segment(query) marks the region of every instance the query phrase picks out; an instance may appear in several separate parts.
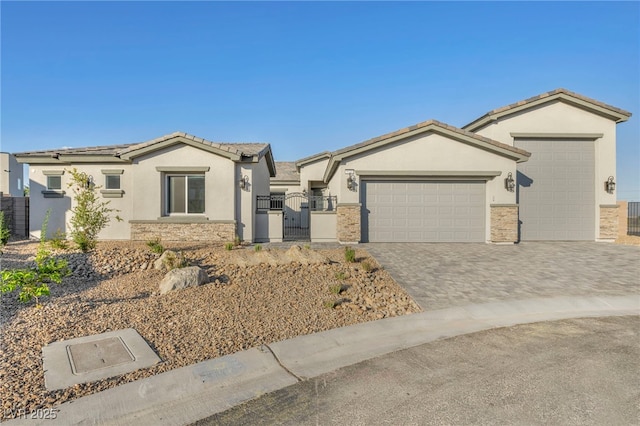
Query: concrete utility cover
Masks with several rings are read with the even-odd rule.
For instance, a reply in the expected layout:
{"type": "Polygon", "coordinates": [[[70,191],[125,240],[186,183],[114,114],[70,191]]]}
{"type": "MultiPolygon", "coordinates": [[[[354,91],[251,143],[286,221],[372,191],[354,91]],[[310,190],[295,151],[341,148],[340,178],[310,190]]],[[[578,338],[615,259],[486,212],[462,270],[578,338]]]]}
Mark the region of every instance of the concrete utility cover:
{"type": "Polygon", "coordinates": [[[45,382],[45,387],[49,390],[63,389],[76,384],[90,382],[115,376],[151,366],[161,361],[141,336],[134,329],[130,328],[101,334],[52,343],[42,348],[45,382]]]}
{"type": "Polygon", "coordinates": [[[73,373],[76,374],[86,373],[90,371],[113,366],[134,361],[134,358],[122,340],[117,337],[116,337],[85,343],[67,346],[67,349],[71,363],[73,373]]]}

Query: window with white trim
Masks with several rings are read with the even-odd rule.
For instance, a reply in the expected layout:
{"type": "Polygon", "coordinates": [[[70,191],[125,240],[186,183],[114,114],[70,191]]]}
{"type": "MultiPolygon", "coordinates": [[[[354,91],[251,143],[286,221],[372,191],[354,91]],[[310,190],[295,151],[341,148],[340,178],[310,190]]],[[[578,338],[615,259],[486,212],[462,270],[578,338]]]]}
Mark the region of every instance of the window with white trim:
{"type": "Polygon", "coordinates": [[[166,213],[170,215],[175,214],[203,214],[205,210],[205,179],[204,174],[166,174],[166,198],[165,203],[166,209],[166,213]]]}
{"type": "Polygon", "coordinates": [[[47,177],[47,190],[60,190],[62,189],[61,176],[57,175],[50,175],[48,176],[47,177]]]}

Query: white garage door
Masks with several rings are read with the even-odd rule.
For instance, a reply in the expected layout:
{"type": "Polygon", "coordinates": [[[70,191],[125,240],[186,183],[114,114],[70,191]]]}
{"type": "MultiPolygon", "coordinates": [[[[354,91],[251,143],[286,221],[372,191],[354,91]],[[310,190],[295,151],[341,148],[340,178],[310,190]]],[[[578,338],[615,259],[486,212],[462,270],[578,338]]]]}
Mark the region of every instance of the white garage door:
{"type": "Polygon", "coordinates": [[[375,242],[485,242],[485,182],[429,182],[407,181],[364,181],[362,193],[363,201],[362,236],[364,241],[375,242]]]}
{"type": "Polygon", "coordinates": [[[593,141],[559,140],[538,140],[524,141],[516,140],[516,146],[533,153],[527,162],[518,164],[518,192],[519,213],[521,225],[520,232],[520,240],[595,240],[595,215],[594,170],[595,158],[593,141]]]}

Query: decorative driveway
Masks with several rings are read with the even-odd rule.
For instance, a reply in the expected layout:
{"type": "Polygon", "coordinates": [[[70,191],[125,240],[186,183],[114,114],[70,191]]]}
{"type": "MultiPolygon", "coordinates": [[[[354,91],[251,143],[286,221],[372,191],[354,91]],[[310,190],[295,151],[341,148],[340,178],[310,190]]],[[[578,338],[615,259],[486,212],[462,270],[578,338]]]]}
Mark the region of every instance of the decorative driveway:
{"type": "Polygon", "coordinates": [[[457,243],[371,243],[360,245],[373,255],[378,261],[424,310],[430,310],[512,299],[525,299],[535,297],[617,295],[639,294],[638,301],[640,307],[640,247],[591,242],[525,242],[515,245],[502,245],[457,243]]]}

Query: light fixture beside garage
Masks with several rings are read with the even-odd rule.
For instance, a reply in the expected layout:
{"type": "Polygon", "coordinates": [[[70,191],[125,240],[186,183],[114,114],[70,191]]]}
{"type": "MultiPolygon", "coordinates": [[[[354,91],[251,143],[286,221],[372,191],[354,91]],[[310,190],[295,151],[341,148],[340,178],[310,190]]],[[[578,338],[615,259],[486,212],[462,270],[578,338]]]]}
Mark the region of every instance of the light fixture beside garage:
{"type": "Polygon", "coordinates": [[[355,174],[354,170],[350,169],[348,169],[344,172],[348,175],[346,185],[347,183],[347,188],[352,191],[356,191],[356,181],[355,174]]]}
{"type": "Polygon", "coordinates": [[[514,180],[511,172],[510,171],[505,179],[505,188],[510,192],[514,192],[515,188],[515,182],[514,180]]]}
{"type": "Polygon", "coordinates": [[[614,177],[613,176],[609,176],[609,177],[605,183],[605,191],[610,194],[611,194],[614,192],[616,184],[614,181],[614,177]]]}
{"type": "Polygon", "coordinates": [[[244,175],[239,181],[239,185],[241,189],[243,189],[247,188],[249,181],[249,179],[247,175],[244,175]]]}

